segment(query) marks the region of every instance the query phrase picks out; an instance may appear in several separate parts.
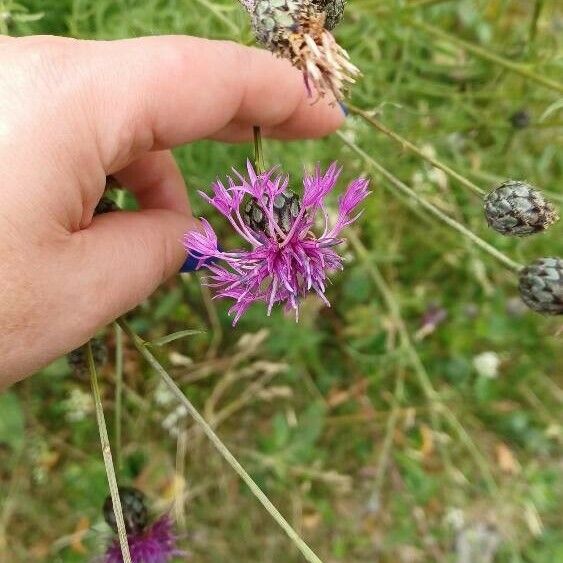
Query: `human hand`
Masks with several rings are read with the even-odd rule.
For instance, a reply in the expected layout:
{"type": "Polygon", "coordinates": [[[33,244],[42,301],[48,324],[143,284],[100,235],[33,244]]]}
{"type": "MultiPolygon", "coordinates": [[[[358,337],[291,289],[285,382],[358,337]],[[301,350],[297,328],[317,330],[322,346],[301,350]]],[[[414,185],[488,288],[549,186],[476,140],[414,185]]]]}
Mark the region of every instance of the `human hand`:
{"type": "Polygon", "coordinates": [[[318,137],[335,130],[343,119],[341,111],[323,102],[311,105],[298,71],[266,52],[231,43],[176,36],[146,38],[109,42],[81,41],[54,37],[0,38],[0,305],[0,386],[12,383],[87,341],[96,331],[147,298],[161,282],[178,271],[186,255],[180,242],[185,231],[198,226],[190,211],[185,184],[169,148],[203,138],[232,142],[250,139],[253,125],[261,125],[265,135],[280,138],[318,137]],[[110,173],[136,197],[142,210],[92,216],[110,173]]]}

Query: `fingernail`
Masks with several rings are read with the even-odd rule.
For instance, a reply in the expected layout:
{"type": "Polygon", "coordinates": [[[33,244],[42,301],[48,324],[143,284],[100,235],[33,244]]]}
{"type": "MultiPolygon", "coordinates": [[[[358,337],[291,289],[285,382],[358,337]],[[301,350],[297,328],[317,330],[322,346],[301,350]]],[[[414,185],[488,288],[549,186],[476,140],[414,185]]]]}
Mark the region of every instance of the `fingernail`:
{"type": "Polygon", "coordinates": [[[347,106],[342,102],[339,101],[338,103],[342,111],[346,117],[349,115],[349,111],[347,106]]]}
{"type": "Polygon", "coordinates": [[[194,255],[190,253],[186,259],[180,270],[180,273],[187,273],[196,271],[199,261],[199,257],[194,255]]]}
{"type": "MultiPolygon", "coordinates": [[[[197,271],[202,256],[194,252],[189,254],[181,268],[179,273],[188,273],[197,271]]],[[[207,264],[212,264],[216,262],[216,258],[212,257],[209,257],[202,260],[202,266],[205,266],[207,264]]],[[[221,251],[221,246],[219,246],[219,250],[221,251]]]]}

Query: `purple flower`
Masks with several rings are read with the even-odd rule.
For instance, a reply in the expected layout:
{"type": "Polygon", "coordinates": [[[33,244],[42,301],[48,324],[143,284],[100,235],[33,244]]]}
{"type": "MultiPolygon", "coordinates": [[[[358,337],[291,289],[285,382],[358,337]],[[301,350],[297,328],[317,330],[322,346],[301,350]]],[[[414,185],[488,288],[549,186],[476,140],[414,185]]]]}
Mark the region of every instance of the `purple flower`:
{"type": "Polygon", "coordinates": [[[312,290],[329,306],[324,293],[328,272],[342,269],[342,259],[333,248],[343,241],[339,236],[342,230],[360,216],[354,211],[369,193],[367,179],[359,178],[353,181],[339,200],[337,218],[331,226],[324,199],[335,186],[342,169],[335,162],[323,173],[318,165],[312,175],[305,175],[303,182],[303,194],[301,198],[288,189],[289,179],[275,168],[259,175],[248,161],[246,177],[234,170],[234,177],[228,177],[228,187],[218,180],[212,185],[214,194],[210,197],[200,191],[200,195],[226,217],[236,232],[250,244],[250,250],[221,251],[218,247],[217,236],[208,222],[202,218],[203,232],[188,232],[184,238],[184,244],[189,254],[198,258],[198,267],[206,267],[211,273],[204,282],[216,290],[216,297],[226,297],[235,300],[229,312],[234,315],[234,325],[254,302],[265,302],[269,316],[275,303],[284,303],[287,310],[294,309],[297,319],[299,300],[312,290]],[[311,230],[319,218],[321,234],[317,235],[311,230]]]}
{"type": "MultiPolygon", "coordinates": [[[[133,563],[168,563],[175,557],[185,555],[182,551],[178,550],[176,544],[177,538],[174,533],[172,521],[168,515],[164,515],[147,528],[142,531],[128,534],[128,541],[131,558],[133,563]]],[[[104,559],[104,563],[121,563],[123,562],[119,540],[116,538],[108,547],[104,559]]]]}

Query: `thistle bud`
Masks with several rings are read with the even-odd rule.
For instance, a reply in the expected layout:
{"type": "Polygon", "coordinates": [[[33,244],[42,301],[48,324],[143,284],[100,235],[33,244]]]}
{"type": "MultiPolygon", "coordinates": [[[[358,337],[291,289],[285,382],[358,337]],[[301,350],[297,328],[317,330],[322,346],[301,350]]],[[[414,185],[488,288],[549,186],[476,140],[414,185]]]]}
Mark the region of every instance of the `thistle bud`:
{"type": "Polygon", "coordinates": [[[94,211],[94,216],[111,212],[118,211],[119,209],[118,205],[112,200],[106,196],[102,196],[96,207],[94,211]]]}
{"type": "Polygon", "coordinates": [[[325,28],[328,30],[333,30],[341,20],[343,16],[346,3],[347,0],[312,0],[314,5],[318,11],[325,13],[325,28]]]}
{"type": "MultiPolygon", "coordinates": [[[[89,369],[86,345],[85,345],[70,352],[67,356],[68,363],[74,376],[82,378],[87,378],[89,374],[89,369]]],[[[108,361],[108,351],[107,346],[104,340],[100,338],[93,338],[91,341],[92,351],[94,362],[98,367],[103,366],[108,361]]]]}
{"type": "Polygon", "coordinates": [[[522,299],[526,305],[535,311],[541,313],[553,315],[559,315],[563,314],[563,259],[555,257],[549,257],[539,259],[521,270],[519,278],[519,288],[522,299]]]}
{"type": "Polygon", "coordinates": [[[122,189],[121,185],[118,181],[113,175],[108,175],[110,176],[106,176],[105,191],[122,189]]]}
{"type": "Polygon", "coordinates": [[[531,121],[531,117],[529,112],[525,109],[521,109],[512,114],[509,119],[511,125],[516,129],[525,129],[530,125],[531,121]]]}
{"type": "MultiPolygon", "coordinates": [[[[146,497],[141,491],[133,487],[119,487],[119,496],[121,503],[124,521],[127,534],[139,534],[145,529],[149,521],[149,515],[146,503],[146,497]]],[[[111,496],[108,495],[104,502],[103,509],[103,515],[106,522],[117,534],[117,524],[112,502],[111,496]]]]}
{"type": "MultiPolygon", "coordinates": [[[[289,59],[295,67],[302,71],[307,89],[310,93],[313,85],[321,97],[330,91],[338,101],[343,99],[346,86],[355,82],[354,78],[359,75],[359,70],[349,61],[349,57],[345,50],[340,47],[327,29],[326,23],[329,13],[319,10],[314,0],[258,0],[248,5],[256,38],[265,47],[280,57],[289,59]]],[[[335,24],[337,18],[331,2],[321,0],[327,7],[330,3],[330,22],[335,24]]]]}
{"type": "MultiPolygon", "coordinates": [[[[130,555],[132,563],[170,563],[180,557],[185,561],[187,554],[177,547],[177,537],[174,531],[174,526],[169,514],[165,514],[151,523],[145,495],[138,489],[131,487],[119,487],[119,494],[127,537],[130,555]]],[[[119,539],[115,536],[107,547],[103,559],[104,563],[123,563],[119,539]]],[[[103,514],[106,522],[117,534],[117,524],[113,508],[111,496],[107,496],[103,506],[103,514]]]]}
{"type": "Polygon", "coordinates": [[[538,190],[523,182],[508,180],[487,195],[484,202],[484,208],[486,219],[490,227],[501,234],[513,236],[521,236],[530,235],[547,229],[560,218],[554,207],[538,190]]]}

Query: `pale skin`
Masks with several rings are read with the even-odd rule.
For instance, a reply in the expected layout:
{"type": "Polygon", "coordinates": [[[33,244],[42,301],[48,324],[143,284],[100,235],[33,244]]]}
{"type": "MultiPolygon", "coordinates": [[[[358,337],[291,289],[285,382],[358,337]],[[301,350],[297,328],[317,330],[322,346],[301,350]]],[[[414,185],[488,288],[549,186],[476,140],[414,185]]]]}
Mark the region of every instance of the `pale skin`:
{"type": "Polygon", "coordinates": [[[251,139],[253,124],[261,125],[266,136],[285,139],[323,137],[341,125],[343,113],[323,100],[313,105],[307,97],[300,73],[267,52],[230,43],[176,36],[144,38],[112,42],[82,41],[54,37],[0,38],[0,387],[4,387],[32,373],[85,342],[101,328],[142,302],[165,280],[177,273],[186,256],[180,241],[185,231],[198,227],[191,214],[186,185],[169,149],[207,137],[222,142],[238,142],[251,139]],[[106,176],[111,174],[136,197],[142,210],[93,216],[94,209],[103,194],[106,176]]]}

